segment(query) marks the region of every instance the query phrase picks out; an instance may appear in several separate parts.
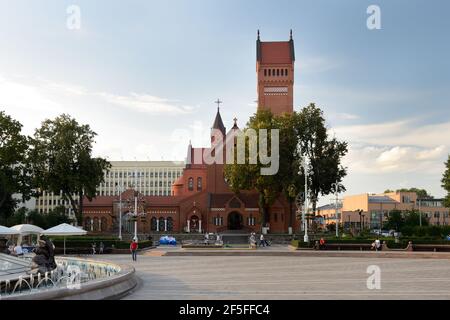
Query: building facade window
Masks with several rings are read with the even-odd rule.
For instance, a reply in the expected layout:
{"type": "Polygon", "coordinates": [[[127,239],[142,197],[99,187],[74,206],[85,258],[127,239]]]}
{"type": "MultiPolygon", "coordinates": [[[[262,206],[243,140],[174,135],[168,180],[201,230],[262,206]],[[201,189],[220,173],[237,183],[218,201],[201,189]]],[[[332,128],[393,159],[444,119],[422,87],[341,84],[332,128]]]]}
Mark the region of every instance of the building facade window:
{"type": "Polygon", "coordinates": [[[193,191],[194,187],[193,182],[194,181],[192,177],[191,176],[188,180],[188,189],[189,191],[193,191]]]}
{"type": "Polygon", "coordinates": [[[219,216],[215,217],[213,217],[213,224],[216,226],[222,226],[223,224],[223,218],[219,216]]]}
{"type": "Polygon", "coordinates": [[[202,179],[203,178],[199,177],[197,179],[197,190],[200,191],[202,190],[202,179]]]}

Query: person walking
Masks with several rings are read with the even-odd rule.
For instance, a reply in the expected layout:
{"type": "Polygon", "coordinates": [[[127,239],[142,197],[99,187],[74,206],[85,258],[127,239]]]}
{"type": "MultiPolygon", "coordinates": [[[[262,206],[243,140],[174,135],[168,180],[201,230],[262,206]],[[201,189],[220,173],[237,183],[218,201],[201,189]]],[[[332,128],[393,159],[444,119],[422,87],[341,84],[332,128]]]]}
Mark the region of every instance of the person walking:
{"type": "Polygon", "coordinates": [[[95,255],[96,253],[96,243],[93,243],[92,246],[92,255],[95,255]]]}
{"type": "Polygon", "coordinates": [[[375,250],[377,251],[381,250],[381,243],[379,239],[377,238],[375,241],[375,250]]]}
{"type": "Polygon", "coordinates": [[[133,239],[130,245],[130,250],[132,254],[132,259],[133,261],[137,261],[137,254],[138,244],[136,240],[134,239],[133,239]]]}
{"type": "Polygon", "coordinates": [[[104,250],[104,246],[103,242],[100,242],[99,249],[99,254],[103,254],[104,250]]]}
{"type": "Polygon", "coordinates": [[[265,247],[266,246],[266,242],[265,241],[264,236],[261,232],[260,239],[260,241],[259,246],[263,245],[261,246],[265,247]]]}
{"type": "Polygon", "coordinates": [[[326,243],[324,238],[322,237],[319,242],[319,250],[320,250],[324,249],[325,243],[326,243]]]}

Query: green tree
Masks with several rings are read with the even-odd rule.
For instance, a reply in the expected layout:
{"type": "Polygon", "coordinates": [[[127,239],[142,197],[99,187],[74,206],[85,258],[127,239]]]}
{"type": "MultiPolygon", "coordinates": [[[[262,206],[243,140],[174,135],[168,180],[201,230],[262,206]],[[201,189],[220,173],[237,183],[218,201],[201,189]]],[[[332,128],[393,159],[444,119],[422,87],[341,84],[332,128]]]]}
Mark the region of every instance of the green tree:
{"type": "Polygon", "coordinates": [[[446,169],[443,176],[442,181],[442,187],[447,191],[447,195],[445,198],[445,203],[444,201],[446,207],[450,207],[450,154],[447,161],[445,164],[446,169]]]}
{"type": "MultiPolygon", "coordinates": [[[[269,213],[269,208],[280,194],[282,189],[281,181],[279,172],[273,175],[265,175],[261,174],[261,169],[268,166],[263,164],[258,156],[254,165],[250,160],[250,148],[251,140],[246,136],[245,143],[245,164],[237,164],[237,152],[234,153],[235,159],[234,164],[225,164],[224,173],[225,177],[232,190],[237,193],[243,190],[257,190],[259,194],[259,205],[261,209],[261,224],[264,225],[268,221],[269,213]]],[[[271,112],[266,110],[258,110],[256,114],[251,117],[243,133],[248,133],[248,130],[254,130],[257,136],[258,142],[261,134],[260,129],[264,129],[268,130],[274,129],[278,129],[277,124],[271,112]]],[[[268,154],[271,154],[271,144],[270,135],[268,132],[267,139],[267,144],[268,154]]]]}
{"type": "Polygon", "coordinates": [[[17,200],[12,196],[15,194],[20,194],[23,200],[28,200],[32,192],[31,178],[29,174],[27,153],[28,151],[28,138],[21,134],[22,126],[19,122],[13,119],[2,111],[0,113],[0,223],[6,223],[7,219],[13,214],[17,204],[17,200]]]}
{"type": "Polygon", "coordinates": [[[282,191],[289,204],[289,226],[292,227],[295,215],[294,202],[298,194],[299,193],[304,190],[304,176],[303,171],[300,171],[300,159],[297,147],[298,146],[299,128],[296,124],[298,123],[298,113],[291,113],[293,114],[284,113],[284,114],[276,118],[277,126],[280,130],[279,135],[279,145],[280,161],[279,176],[281,180],[281,185],[282,191]]]}
{"type": "Polygon", "coordinates": [[[413,227],[422,225],[423,226],[428,226],[429,224],[429,222],[427,218],[422,214],[422,217],[420,212],[416,210],[412,210],[405,213],[405,226],[413,227]],[[421,223],[420,224],[420,219],[423,222],[421,223]]]}
{"type": "Polygon", "coordinates": [[[104,159],[92,157],[92,149],[96,133],[92,131],[89,125],[81,125],[68,115],[64,114],[53,120],[45,120],[40,128],[36,129],[32,142],[32,147],[30,155],[35,182],[39,189],[61,194],[64,199],[69,201],[77,218],[78,224],[82,224],[83,202],[84,196],[91,201],[96,195],[96,189],[100,183],[104,182],[104,171],[110,169],[110,163],[104,159]],[[79,196],[79,202],[75,200],[75,195],[79,196]]]}
{"type": "Polygon", "coordinates": [[[434,197],[429,194],[425,189],[415,188],[401,188],[403,189],[398,189],[397,192],[412,192],[417,194],[418,198],[423,199],[433,199],[434,197]]]}
{"type": "Polygon", "coordinates": [[[394,210],[390,212],[389,213],[388,220],[386,221],[384,225],[384,229],[388,229],[389,230],[393,229],[397,231],[401,230],[405,224],[405,220],[403,216],[403,213],[399,210],[394,210]]]}
{"type": "MultiPolygon", "coordinates": [[[[307,155],[310,160],[310,164],[311,168],[309,176],[309,185],[310,191],[309,196],[311,200],[314,214],[316,211],[317,204],[320,195],[328,195],[335,191],[332,185],[337,182],[341,183],[347,173],[347,169],[343,167],[341,161],[348,151],[348,146],[347,142],[337,140],[336,138],[330,138],[328,132],[322,110],[311,103],[300,112],[297,124],[302,153],[307,155]]],[[[346,190],[344,186],[341,186],[338,191],[342,192],[346,190]]]]}

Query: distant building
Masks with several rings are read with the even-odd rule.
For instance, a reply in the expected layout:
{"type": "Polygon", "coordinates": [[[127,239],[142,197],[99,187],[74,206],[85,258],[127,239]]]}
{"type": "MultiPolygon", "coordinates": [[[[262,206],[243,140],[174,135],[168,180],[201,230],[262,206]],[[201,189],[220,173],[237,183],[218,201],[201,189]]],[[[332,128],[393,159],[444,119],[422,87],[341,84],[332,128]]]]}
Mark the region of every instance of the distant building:
{"type": "MultiPolygon", "coordinates": [[[[104,182],[97,189],[97,196],[119,196],[120,190],[124,191],[130,188],[134,188],[144,195],[149,196],[171,196],[171,187],[174,181],[180,177],[185,166],[184,162],[166,161],[111,161],[111,167],[109,172],[105,172],[104,182]]],[[[43,191],[40,197],[34,199],[34,208],[45,215],[59,206],[65,206],[68,216],[73,216],[70,203],[62,199],[61,195],[50,192],[43,191]]],[[[74,195],[74,198],[77,204],[80,198],[74,195]]]]}
{"type": "MultiPolygon", "coordinates": [[[[389,213],[394,210],[404,211],[417,210],[422,213],[422,218],[428,220],[431,225],[450,225],[449,216],[450,212],[449,208],[444,207],[442,199],[420,199],[415,192],[391,192],[393,193],[373,194],[365,194],[349,196],[344,197],[343,202],[338,205],[338,218],[344,229],[355,229],[359,230],[360,228],[379,229],[388,219],[389,213]]],[[[334,204],[319,207],[317,214],[322,217],[325,225],[336,222],[336,209],[334,204]]]]}

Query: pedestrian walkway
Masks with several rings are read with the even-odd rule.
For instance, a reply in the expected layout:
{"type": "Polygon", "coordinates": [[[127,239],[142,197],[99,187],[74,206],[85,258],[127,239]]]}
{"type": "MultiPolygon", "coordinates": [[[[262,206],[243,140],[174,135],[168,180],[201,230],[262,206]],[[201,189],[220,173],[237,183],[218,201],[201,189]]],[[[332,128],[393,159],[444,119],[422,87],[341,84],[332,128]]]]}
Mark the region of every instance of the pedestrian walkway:
{"type": "MultiPolygon", "coordinates": [[[[134,265],[140,284],[126,299],[149,299],[153,300],[164,299],[172,300],[185,299],[201,300],[216,299],[232,300],[241,299],[247,300],[284,299],[359,299],[450,299],[450,264],[444,259],[382,259],[377,257],[377,253],[373,253],[373,258],[334,257],[320,256],[323,252],[318,252],[318,257],[302,256],[149,256],[139,256],[137,262],[132,262],[130,255],[95,256],[97,259],[108,260],[117,263],[134,265]],[[368,287],[368,278],[372,274],[367,272],[375,266],[379,268],[381,275],[381,285],[379,290],[368,287]]],[[[183,252],[177,248],[169,252],[183,252]]]]}

